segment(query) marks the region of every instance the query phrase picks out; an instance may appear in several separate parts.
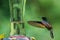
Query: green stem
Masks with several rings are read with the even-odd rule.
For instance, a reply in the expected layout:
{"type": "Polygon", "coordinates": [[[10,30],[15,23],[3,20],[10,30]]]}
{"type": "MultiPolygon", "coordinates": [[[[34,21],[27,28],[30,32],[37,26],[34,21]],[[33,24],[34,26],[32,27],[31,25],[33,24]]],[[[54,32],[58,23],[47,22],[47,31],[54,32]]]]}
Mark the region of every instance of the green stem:
{"type": "Polygon", "coordinates": [[[26,0],[23,0],[23,17],[24,19],[25,10],[26,0]]]}

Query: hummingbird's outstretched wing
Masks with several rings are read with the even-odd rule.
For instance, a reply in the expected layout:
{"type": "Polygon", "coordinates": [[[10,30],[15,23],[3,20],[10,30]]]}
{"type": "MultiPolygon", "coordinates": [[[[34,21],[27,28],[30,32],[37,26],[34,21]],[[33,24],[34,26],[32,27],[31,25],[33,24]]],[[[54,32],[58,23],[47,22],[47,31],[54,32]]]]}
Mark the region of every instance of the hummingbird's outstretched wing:
{"type": "Polygon", "coordinates": [[[28,21],[28,25],[29,24],[36,27],[41,28],[45,28],[45,27],[42,23],[41,21],[28,21]]]}

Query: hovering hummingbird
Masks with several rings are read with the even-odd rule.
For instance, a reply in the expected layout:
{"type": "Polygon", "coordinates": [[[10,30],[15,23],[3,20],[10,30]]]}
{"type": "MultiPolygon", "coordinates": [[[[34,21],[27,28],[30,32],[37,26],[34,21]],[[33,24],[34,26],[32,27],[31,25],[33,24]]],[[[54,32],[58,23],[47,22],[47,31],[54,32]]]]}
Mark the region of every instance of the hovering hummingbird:
{"type": "Polygon", "coordinates": [[[51,25],[50,23],[49,25],[47,18],[46,17],[42,17],[42,21],[28,21],[29,24],[33,26],[35,26],[41,28],[47,28],[50,32],[51,38],[54,38],[53,33],[53,29],[51,25]]]}
{"type": "Polygon", "coordinates": [[[54,38],[53,32],[53,28],[52,27],[50,23],[49,25],[47,18],[46,17],[42,17],[42,21],[43,19],[42,23],[44,26],[45,24],[45,26],[50,32],[51,38],[54,38]]]}

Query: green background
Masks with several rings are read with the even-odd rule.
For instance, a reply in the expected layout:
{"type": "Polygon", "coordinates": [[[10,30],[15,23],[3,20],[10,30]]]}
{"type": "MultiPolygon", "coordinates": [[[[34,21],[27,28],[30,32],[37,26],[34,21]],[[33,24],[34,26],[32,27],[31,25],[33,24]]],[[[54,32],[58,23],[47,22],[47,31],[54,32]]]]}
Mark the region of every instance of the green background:
{"type": "MultiPolygon", "coordinates": [[[[50,36],[49,31],[45,28],[46,29],[41,28],[37,28],[28,24],[27,21],[31,21],[32,20],[37,21],[41,21],[41,17],[44,16],[45,16],[49,19],[48,20],[51,24],[53,28],[54,36],[54,40],[60,40],[60,24],[59,26],[60,22],[60,0],[27,0],[26,4],[26,8],[24,16],[25,26],[26,31],[25,29],[26,33],[26,35],[30,37],[35,37],[36,39],[37,40],[50,40],[50,36]]],[[[10,17],[9,4],[9,0],[0,0],[0,34],[3,34],[4,32],[5,36],[5,37],[9,37],[10,29],[10,17]]]]}

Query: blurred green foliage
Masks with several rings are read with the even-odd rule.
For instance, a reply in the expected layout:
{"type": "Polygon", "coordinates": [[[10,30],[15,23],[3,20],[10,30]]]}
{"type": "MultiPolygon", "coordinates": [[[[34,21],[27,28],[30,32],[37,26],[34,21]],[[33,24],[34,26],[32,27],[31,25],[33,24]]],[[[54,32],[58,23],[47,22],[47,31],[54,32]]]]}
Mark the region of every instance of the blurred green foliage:
{"type": "MultiPolygon", "coordinates": [[[[48,29],[38,28],[37,28],[28,24],[27,21],[29,21],[34,20],[35,22],[35,20],[40,21],[42,16],[46,16],[51,24],[53,28],[54,34],[54,38],[55,36],[54,40],[60,40],[60,35],[59,37],[60,33],[60,30],[59,32],[60,29],[59,30],[60,27],[59,23],[60,25],[60,0],[27,0],[26,4],[26,8],[24,17],[25,23],[25,30],[26,28],[25,32],[26,30],[26,35],[30,37],[32,37],[32,36],[36,38],[36,40],[50,40],[50,36],[49,31],[46,30],[48,29]]],[[[5,36],[8,37],[10,32],[10,17],[9,4],[9,0],[0,0],[0,34],[5,33],[5,36]]]]}

